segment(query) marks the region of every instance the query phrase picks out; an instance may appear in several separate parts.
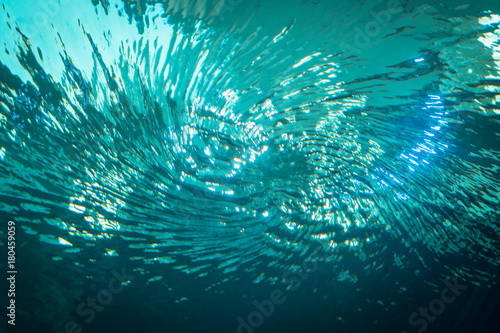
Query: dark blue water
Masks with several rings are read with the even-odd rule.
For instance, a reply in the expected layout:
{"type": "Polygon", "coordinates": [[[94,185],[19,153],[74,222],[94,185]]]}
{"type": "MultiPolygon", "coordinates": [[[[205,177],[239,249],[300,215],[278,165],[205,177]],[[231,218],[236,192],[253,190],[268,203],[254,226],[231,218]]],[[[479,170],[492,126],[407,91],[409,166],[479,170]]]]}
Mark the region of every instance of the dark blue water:
{"type": "Polygon", "coordinates": [[[2,330],[17,332],[408,332],[497,332],[499,307],[500,97],[500,7],[496,2],[352,1],[87,1],[3,2],[0,15],[0,205],[2,257],[2,330]],[[15,253],[15,296],[9,295],[10,281],[9,245],[15,253]],[[15,222],[15,237],[8,238],[9,221],[15,222]],[[8,315],[11,299],[15,300],[15,317],[8,315]]]}

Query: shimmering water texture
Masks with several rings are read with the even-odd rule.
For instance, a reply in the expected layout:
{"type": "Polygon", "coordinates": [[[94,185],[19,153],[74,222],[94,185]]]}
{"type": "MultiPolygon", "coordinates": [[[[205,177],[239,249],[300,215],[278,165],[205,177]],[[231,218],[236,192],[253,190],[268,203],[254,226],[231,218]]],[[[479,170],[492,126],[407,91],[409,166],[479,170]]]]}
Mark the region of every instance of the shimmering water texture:
{"type": "MultiPolygon", "coordinates": [[[[227,293],[226,285],[250,278],[254,283],[282,285],[281,273],[295,269],[321,252],[324,283],[319,292],[324,299],[335,296],[329,286],[341,284],[350,288],[382,278],[392,282],[396,293],[405,294],[396,274],[403,271],[424,286],[432,265],[440,265],[439,279],[455,277],[478,286],[491,286],[499,277],[487,269],[499,266],[500,138],[500,10],[477,4],[456,6],[413,1],[397,6],[377,24],[373,13],[388,13],[388,2],[369,1],[274,1],[235,1],[223,5],[197,1],[121,3],[92,4],[91,0],[27,6],[21,2],[3,1],[0,17],[2,48],[0,59],[0,209],[2,221],[16,220],[37,255],[57,261],[60,270],[103,268],[103,260],[128,260],[128,269],[142,275],[148,284],[169,287],[168,273],[177,270],[203,284],[206,293],[227,293]],[[151,271],[160,263],[161,273],[151,271]]],[[[396,305],[382,298],[382,307],[389,311],[396,305]]],[[[364,298],[354,308],[363,308],[364,298]]]]}

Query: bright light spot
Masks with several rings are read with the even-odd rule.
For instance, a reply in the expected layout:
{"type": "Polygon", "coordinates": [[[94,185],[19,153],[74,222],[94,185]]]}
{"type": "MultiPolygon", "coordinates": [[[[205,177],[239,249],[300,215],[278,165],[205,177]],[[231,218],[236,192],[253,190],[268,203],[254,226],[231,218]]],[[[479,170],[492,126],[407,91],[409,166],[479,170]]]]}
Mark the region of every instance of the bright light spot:
{"type": "Polygon", "coordinates": [[[73,244],[60,237],[58,238],[59,244],[67,246],[73,246],[73,244]]]}
{"type": "Polygon", "coordinates": [[[69,204],[69,209],[77,213],[81,214],[85,211],[85,207],[84,206],[76,205],[72,203],[69,204]]]}
{"type": "Polygon", "coordinates": [[[420,59],[415,59],[415,62],[418,62],[416,63],[424,61],[426,59],[422,58],[418,58],[420,59]]]}
{"type": "Polygon", "coordinates": [[[237,93],[231,89],[228,89],[222,93],[223,97],[229,102],[230,101],[234,103],[235,102],[238,100],[237,93]]]}
{"type": "Polygon", "coordinates": [[[310,56],[306,56],[306,57],[302,59],[297,63],[294,66],[293,64],[293,68],[296,68],[300,66],[305,63],[306,63],[312,59],[312,57],[310,56]]]}
{"type": "Polygon", "coordinates": [[[110,249],[105,249],[108,251],[103,255],[108,256],[118,256],[118,253],[117,255],[116,250],[110,249]]]}
{"type": "Polygon", "coordinates": [[[493,14],[488,17],[483,17],[479,19],[479,23],[483,25],[494,25],[498,23],[500,23],[500,15],[494,14],[493,14]]]}

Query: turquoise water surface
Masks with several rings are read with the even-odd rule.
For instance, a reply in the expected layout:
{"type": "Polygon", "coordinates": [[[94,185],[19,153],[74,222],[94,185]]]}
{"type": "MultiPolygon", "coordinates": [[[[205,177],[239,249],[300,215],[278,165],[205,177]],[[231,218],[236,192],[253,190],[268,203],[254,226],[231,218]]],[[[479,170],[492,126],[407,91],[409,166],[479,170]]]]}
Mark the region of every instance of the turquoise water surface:
{"type": "MultiPolygon", "coordinates": [[[[3,1],[0,11],[0,237],[1,245],[8,245],[8,221],[15,221],[16,285],[15,327],[7,322],[0,329],[15,332],[425,332],[496,332],[498,303],[500,209],[500,5],[494,0],[468,4],[460,1],[255,1],[247,0],[107,1],[3,1]]],[[[6,276],[9,268],[5,249],[0,265],[6,276]]]]}

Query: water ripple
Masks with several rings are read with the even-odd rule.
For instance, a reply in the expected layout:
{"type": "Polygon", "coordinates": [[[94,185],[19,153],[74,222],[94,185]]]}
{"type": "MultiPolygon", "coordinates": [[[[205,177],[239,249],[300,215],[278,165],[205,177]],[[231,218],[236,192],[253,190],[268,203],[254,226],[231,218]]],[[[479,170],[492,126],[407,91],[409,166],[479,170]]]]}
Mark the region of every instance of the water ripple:
{"type": "MultiPolygon", "coordinates": [[[[14,4],[4,5],[1,15],[5,52],[0,63],[0,156],[2,213],[23,222],[27,230],[45,242],[60,246],[59,236],[78,250],[103,240],[113,241],[104,255],[122,255],[122,250],[140,266],[157,262],[200,276],[221,273],[234,280],[242,269],[258,281],[263,272],[254,268],[259,264],[284,270],[295,267],[299,259],[312,258],[320,248],[340,280],[357,281],[355,264],[341,258],[356,257],[363,271],[377,271],[386,260],[388,239],[401,245],[399,256],[417,258],[424,266],[445,256],[456,255],[498,266],[499,203],[499,83],[500,57],[498,15],[485,12],[462,15],[459,9],[408,5],[358,53],[350,54],[341,49],[342,24],[318,19],[316,5],[303,5],[303,13],[269,21],[263,5],[241,9],[241,16],[221,19],[220,12],[150,4],[140,9],[127,4],[124,8],[81,5],[82,15],[70,12],[54,26],[29,36],[23,29],[14,4]],[[138,29],[127,21],[126,14],[137,19],[138,29]]],[[[483,272],[458,265],[449,271],[478,281],[485,280],[483,272]]],[[[363,29],[373,8],[367,5],[350,24],[363,29]]],[[[346,6],[320,4],[324,10],[351,13],[346,6]]]]}

